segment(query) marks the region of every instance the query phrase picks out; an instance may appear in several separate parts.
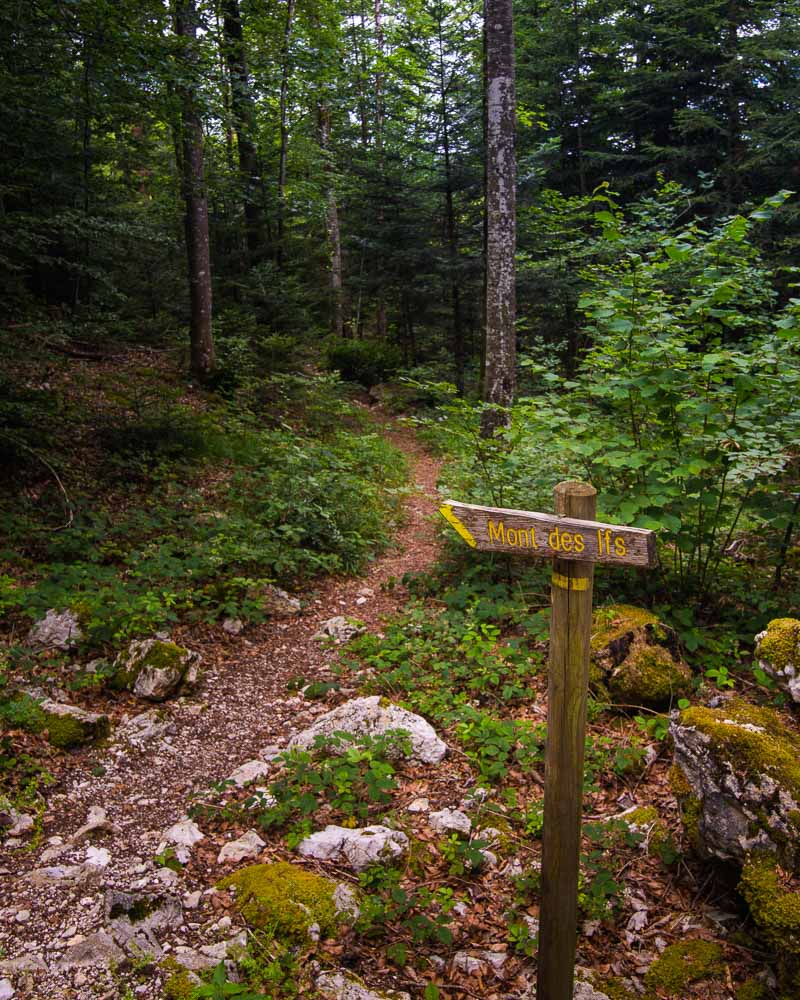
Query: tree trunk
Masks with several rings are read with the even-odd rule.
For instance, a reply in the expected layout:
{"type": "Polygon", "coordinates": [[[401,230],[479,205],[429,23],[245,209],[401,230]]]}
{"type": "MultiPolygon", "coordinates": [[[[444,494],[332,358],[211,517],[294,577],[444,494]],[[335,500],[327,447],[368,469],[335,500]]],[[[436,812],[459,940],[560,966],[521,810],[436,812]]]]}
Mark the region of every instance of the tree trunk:
{"type": "MultiPolygon", "coordinates": [[[[377,57],[374,91],[375,99],[375,143],[380,183],[381,188],[376,220],[378,233],[378,242],[380,246],[385,220],[383,201],[383,191],[385,171],[383,140],[384,116],[383,91],[383,58],[384,40],[382,20],[382,0],[374,0],[374,17],[377,57]]],[[[383,286],[384,274],[383,260],[379,257],[377,264],[377,274],[378,284],[376,310],[376,331],[378,338],[385,339],[387,334],[387,310],[383,286]]]]}
{"type": "MultiPolygon", "coordinates": [[[[182,108],[181,143],[182,190],[185,203],[185,226],[191,306],[190,333],[190,365],[192,373],[203,380],[212,374],[215,367],[215,355],[212,331],[212,291],[210,261],[208,208],[204,174],[203,135],[201,118],[193,90],[193,82],[181,87],[182,108]]],[[[196,79],[196,59],[193,53],[193,44],[196,38],[197,22],[194,0],[175,0],[175,33],[184,40],[183,58],[188,77],[196,79]]]]}
{"type": "Polygon", "coordinates": [[[263,216],[259,196],[261,182],[257,151],[254,139],[255,131],[255,119],[254,104],[248,75],[242,23],[238,0],[223,0],[223,22],[225,58],[231,87],[231,108],[237,141],[240,180],[242,191],[246,244],[249,264],[253,262],[263,244],[263,216]]]}
{"type": "Polygon", "coordinates": [[[484,0],[484,20],[486,63],[486,135],[485,254],[486,260],[485,371],[483,399],[493,407],[485,411],[481,423],[481,436],[488,437],[508,422],[508,415],[499,408],[509,408],[514,399],[516,352],[515,314],[516,310],[515,293],[516,207],[514,42],[512,0],[484,0]]]}
{"type": "Polygon", "coordinates": [[[287,171],[288,137],[287,111],[289,78],[290,74],[289,53],[295,6],[295,0],[287,0],[286,16],[282,54],[280,101],[280,138],[278,184],[277,244],[276,259],[279,267],[282,267],[285,209],[285,194],[287,171]]]}
{"type": "Polygon", "coordinates": [[[330,135],[331,121],[330,110],[324,103],[320,103],[318,109],[320,132],[320,143],[325,159],[327,211],[327,224],[330,255],[331,323],[333,331],[340,339],[344,334],[343,308],[342,293],[343,289],[342,276],[342,258],[341,239],[336,196],[333,180],[333,166],[330,159],[330,135]]]}
{"type": "Polygon", "coordinates": [[[459,394],[464,395],[464,381],[465,354],[459,283],[458,278],[458,241],[454,206],[450,138],[450,122],[447,95],[441,3],[437,9],[439,61],[439,77],[442,123],[443,150],[445,174],[445,217],[446,237],[449,255],[450,276],[449,280],[452,311],[452,343],[455,371],[456,387],[459,394]]]}

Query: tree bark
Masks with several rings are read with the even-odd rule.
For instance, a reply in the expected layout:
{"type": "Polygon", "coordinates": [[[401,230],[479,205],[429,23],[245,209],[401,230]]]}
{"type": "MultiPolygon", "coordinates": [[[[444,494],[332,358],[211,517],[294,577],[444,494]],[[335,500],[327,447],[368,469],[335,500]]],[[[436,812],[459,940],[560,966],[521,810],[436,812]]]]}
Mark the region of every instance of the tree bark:
{"type": "Polygon", "coordinates": [[[343,303],[342,299],[343,285],[342,252],[337,200],[333,180],[333,168],[330,158],[330,139],[331,119],[330,110],[325,103],[320,103],[318,109],[320,133],[320,143],[325,159],[327,214],[327,224],[330,255],[331,321],[333,331],[340,339],[344,334],[343,303]]]}
{"type": "MultiPolygon", "coordinates": [[[[385,176],[385,167],[383,141],[384,120],[383,73],[384,40],[382,18],[382,0],[375,0],[373,4],[377,58],[374,89],[375,101],[375,144],[381,189],[383,189],[385,176]]],[[[387,334],[387,310],[383,286],[384,274],[383,260],[380,255],[377,264],[378,284],[376,310],[376,334],[381,339],[385,339],[387,334]]],[[[385,221],[383,202],[383,190],[381,191],[376,218],[379,244],[381,239],[385,221]]]]}
{"type": "MultiPolygon", "coordinates": [[[[215,367],[215,355],[212,330],[212,292],[209,239],[208,205],[204,174],[204,157],[202,124],[192,82],[181,87],[182,112],[181,141],[182,192],[185,203],[185,225],[191,310],[190,329],[190,365],[192,373],[203,380],[211,375],[215,367]]],[[[175,34],[184,39],[183,57],[191,79],[196,78],[196,60],[192,52],[197,30],[197,20],[194,0],[175,0],[175,34]]]]}
{"type": "Polygon", "coordinates": [[[242,23],[238,0],[223,0],[223,23],[225,59],[231,86],[231,108],[237,141],[239,169],[245,222],[245,238],[248,262],[253,262],[263,244],[263,214],[259,198],[261,180],[255,136],[255,115],[253,98],[248,75],[242,23]]]}
{"type": "Polygon", "coordinates": [[[283,262],[283,247],[285,212],[285,193],[287,172],[288,138],[287,110],[289,77],[290,73],[289,54],[295,7],[295,0],[287,0],[286,16],[283,40],[280,97],[280,138],[278,184],[277,245],[276,258],[279,268],[283,262]]]}
{"type": "Polygon", "coordinates": [[[440,98],[441,102],[443,153],[445,174],[445,219],[446,237],[449,255],[450,276],[449,280],[452,311],[452,343],[455,371],[456,387],[459,394],[463,395],[464,387],[465,351],[458,272],[458,241],[454,205],[450,140],[450,119],[447,97],[448,86],[446,81],[441,2],[437,8],[440,98]]]}
{"type": "Polygon", "coordinates": [[[512,0],[484,0],[486,118],[485,265],[486,269],[485,322],[485,365],[483,400],[493,406],[484,412],[481,424],[481,436],[490,438],[500,426],[508,424],[508,414],[502,409],[512,406],[515,388],[516,344],[515,256],[516,240],[515,87],[512,0]]]}

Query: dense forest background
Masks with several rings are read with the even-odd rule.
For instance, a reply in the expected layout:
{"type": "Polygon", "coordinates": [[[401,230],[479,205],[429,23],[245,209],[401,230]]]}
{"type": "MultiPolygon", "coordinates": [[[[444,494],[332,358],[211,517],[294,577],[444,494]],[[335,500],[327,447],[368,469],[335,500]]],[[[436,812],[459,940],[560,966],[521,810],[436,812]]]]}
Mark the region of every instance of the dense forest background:
{"type": "MultiPolygon", "coordinates": [[[[430,365],[455,384],[476,383],[482,339],[483,131],[481,12],[477,5],[440,2],[351,4],[293,1],[265,5],[240,1],[177,3],[42,2],[5,4],[2,16],[2,284],[3,313],[16,324],[36,313],[53,327],[101,320],[105,337],[132,332],[161,344],[189,315],[184,239],[185,159],[201,146],[195,194],[207,201],[215,324],[222,370],[234,350],[253,341],[253,329],[315,341],[321,333],[376,341],[383,364],[430,365]]],[[[590,342],[577,304],[590,268],[609,255],[602,228],[609,199],[626,210],[644,242],[648,230],[714,224],[798,184],[797,80],[798,18],[793,3],[670,2],[647,5],[599,2],[516,5],[519,351],[557,357],[569,374],[590,342]]],[[[797,246],[798,210],[791,205],[756,227],[754,242],[775,269],[791,263],[797,246]]],[[[785,303],[790,277],[780,271],[779,289],[785,303]]]]}

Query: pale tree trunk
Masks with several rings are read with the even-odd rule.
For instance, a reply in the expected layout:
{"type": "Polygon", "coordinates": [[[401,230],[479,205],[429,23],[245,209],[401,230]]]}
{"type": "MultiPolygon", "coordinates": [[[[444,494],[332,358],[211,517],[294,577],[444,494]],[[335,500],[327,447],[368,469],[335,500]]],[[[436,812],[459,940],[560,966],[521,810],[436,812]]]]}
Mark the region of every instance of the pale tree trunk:
{"type": "MultiPolygon", "coordinates": [[[[513,402],[515,386],[516,344],[515,257],[516,237],[515,92],[512,0],[484,0],[486,119],[485,263],[486,269],[484,402],[507,409],[513,402]]],[[[481,435],[490,438],[499,427],[508,424],[508,414],[493,408],[485,410],[481,424],[481,435]]]]}
{"type": "Polygon", "coordinates": [[[225,58],[231,87],[231,108],[237,141],[240,180],[242,187],[242,193],[248,261],[252,263],[263,243],[263,215],[259,199],[259,191],[261,182],[255,138],[255,120],[254,103],[248,75],[242,23],[238,0],[223,0],[223,21],[225,58]]]}
{"type": "Polygon", "coordinates": [[[330,255],[331,318],[333,331],[339,339],[344,335],[342,261],[341,239],[336,194],[333,179],[333,167],[330,157],[330,137],[331,121],[330,110],[324,103],[320,103],[318,108],[321,148],[325,157],[325,168],[327,191],[327,224],[330,255]]]}
{"type": "Polygon", "coordinates": [[[295,7],[295,0],[287,0],[286,16],[283,41],[280,98],[280,139],[278,185],[277,244],[276,259],[278,266],[282,267],[285,211],[285,193],[287,173],[288,142],[289,138],[287,116],[288,90],[290,71],[289,54],[295,7]]]}
{"type": "MultiPolygon", "coordinates": [[[[212,331],[212,294],[207,196],[204,175],[203,140],[202,122],[191,83],[182,87],[181,159],[182,191],[185,203],[185,225],[191,305],[190,336],[190,365],[192,373],[202,379],[214,373],[215,355],[212,331]]],[[[191,78],[196,78],[195,60],[192,51],[197,29],[197,21],[194,0],[175,0],[175,33],[186,41],[183,56],[191,78]]]]}
{"type": "MultiPolygon", "coordinates": [[[[385,172],[383,141],[384,117],[383,94],[383,60],[384,40],[382,20],[382,0],[374,0],[374,20],[376,37],[377,63],[375,75],[375,143],[378,162],[378,169],[382,188],[385,172]]],[[[387,308],[382,285],[384,274],[383,261],[379,259],[377,264],[379,285],[376,309],[376,331],[379,339],[385,339],[387,332],[387,308]]],[[[378,240],[380,241],[384,227],[385,218],[381,191],[381,197],[377,215],[378,240]]]]}
{"type": "Polygon", "coordinates": [[[439,76],[442,124],[443,151],[445,174],[445,218],[446,236],[449,253],[450,277],[450,293],[452,309],[452,341],[457,391],[463,395],[464,389],[465,350],[461,310],[460,291],[457,273],[458,267],[458,243],[453,191],[450,139],[450,118],[447,98],[448,84],[446,79],[442,22],[443,16],[441,2],[437,8],[438,41],[439,51],[439,76]]]}

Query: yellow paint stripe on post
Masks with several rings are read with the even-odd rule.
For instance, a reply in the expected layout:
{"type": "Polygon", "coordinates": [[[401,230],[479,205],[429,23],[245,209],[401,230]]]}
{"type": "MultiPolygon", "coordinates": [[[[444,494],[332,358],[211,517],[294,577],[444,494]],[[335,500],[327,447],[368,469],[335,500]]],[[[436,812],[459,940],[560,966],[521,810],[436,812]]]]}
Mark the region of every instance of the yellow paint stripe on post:
{"type": "Polygon", "coordinates": [[[466,526],[459,520],[453,512],[451,506],[444,505],[439,508],[439,511],[442,515],[451,525],[456,531],[467,543],[470,547],[477,548],[477,542],[466,526]]]}
{"type": "Polygon", "coordinates": [[[551,579],[553,584],[562,589],[578,591],[584,591],[588,589],[589,583],[589,579],[576,577],[570,578],[561,574],[553,573],[551,579]]]}

